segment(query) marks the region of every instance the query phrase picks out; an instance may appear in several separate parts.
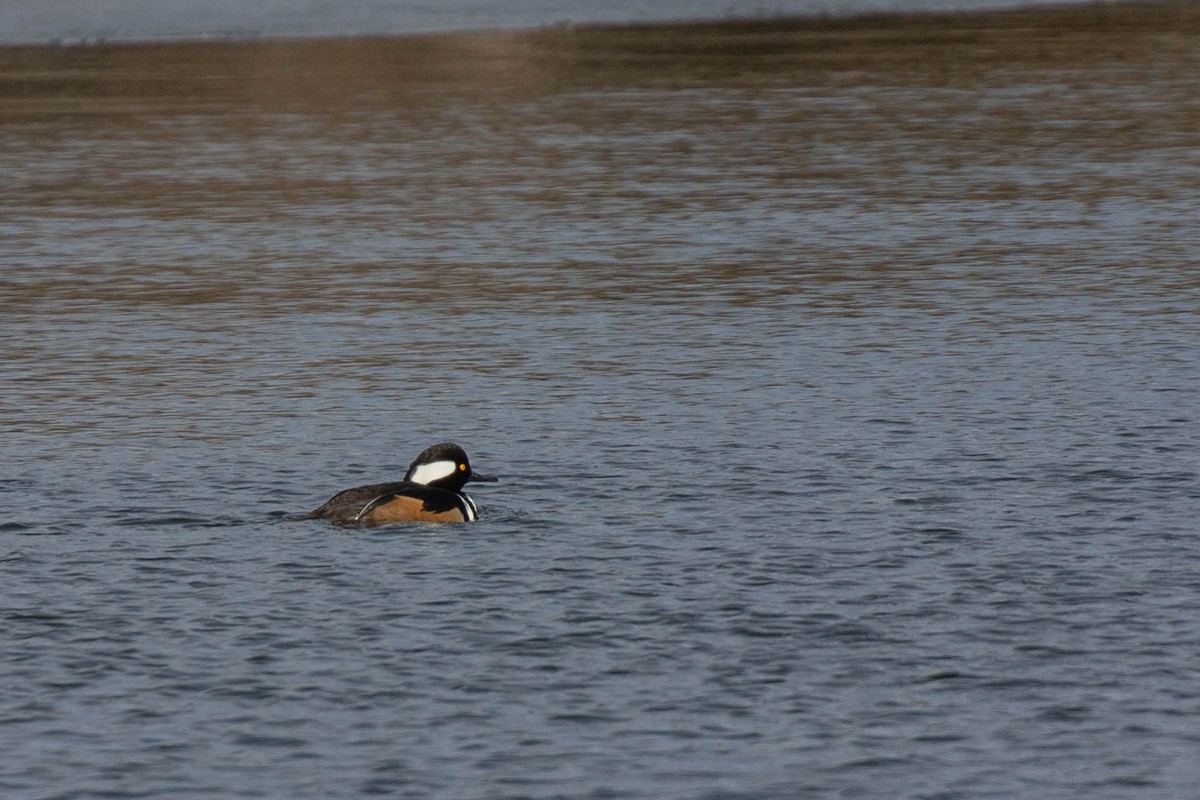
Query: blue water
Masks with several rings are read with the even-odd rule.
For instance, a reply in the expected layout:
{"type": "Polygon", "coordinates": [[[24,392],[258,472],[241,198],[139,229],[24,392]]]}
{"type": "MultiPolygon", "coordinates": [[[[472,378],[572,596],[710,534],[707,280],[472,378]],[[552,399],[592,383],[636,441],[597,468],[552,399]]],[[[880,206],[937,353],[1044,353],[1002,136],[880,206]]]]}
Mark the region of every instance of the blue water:
{"type": "Polygon", "coordinates": [[[201,3],[166,0],[93,0],[85,4],[46,3],[41,0],[10,0],[0,6],[0,43],[121,41],[153,39],[404,34],[440,31],[525,28],[579,23],[671,21],[791,15],[830,16],[879,12],[994,9],[1037,5],[1026,0],[777,0],[745,3],[728,0],[607,0],[601,3],[578,0],[476,0],[433,3],[399,2],[392,0],[343,0],[333,3],[311,0],[245,3],[238,0],[205,0],[201,3]]]}
{"type": "Polygon", "coordinates": [[[1084,52],[983,61],[927,44],[877,42],[838,69],[744,61],[698,63],[671,74],[625,64],[575,72],[561,64],[449,84],[388,67],[330,95],[313,71],[274,71],[342,52],[164,49],[140,63],[126,53],[70,49],[2,66],[27,91],[0,116],[0,336],[0,796],[7,798],[907,798],[1185,798],[1196,786],[1200,671],[1200,492],[1195,388],[1200,382],[1200,288],[1192,233],[1200,160],[1191,69],[1199,39],[1148,28],[1081,34],[1084,52]],[[447,438],[465,445],[475,467],[502,480],[474,488],[479,524],[351,529],[292,519],[346,486],[398,478],[416,451],[447,438]],[[177,70],[192,77],[164,92],[154,78],[177,70]]]}

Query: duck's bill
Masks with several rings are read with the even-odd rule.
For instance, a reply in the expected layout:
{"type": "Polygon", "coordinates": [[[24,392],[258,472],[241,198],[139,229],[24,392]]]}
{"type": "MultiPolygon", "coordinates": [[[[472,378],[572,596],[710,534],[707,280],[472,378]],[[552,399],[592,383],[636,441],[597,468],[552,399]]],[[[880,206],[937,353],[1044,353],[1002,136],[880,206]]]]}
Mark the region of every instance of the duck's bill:
{"type": "Polygon", "coordinates": [[[472,470],[469,480],[477,482],[498,482],[498,477],[493,475],[487,475],[481,474],[472,470]]]}

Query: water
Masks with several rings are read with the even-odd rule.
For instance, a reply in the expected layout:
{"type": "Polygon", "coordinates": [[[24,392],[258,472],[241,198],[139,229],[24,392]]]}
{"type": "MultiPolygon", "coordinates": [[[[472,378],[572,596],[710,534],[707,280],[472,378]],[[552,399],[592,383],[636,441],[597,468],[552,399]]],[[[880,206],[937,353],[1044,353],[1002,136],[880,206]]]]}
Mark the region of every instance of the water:
{"type": "Polygon", "coordinates": [[[582,23],[778,17],[784,15],[821,16],[903,11],[994,9],[1030,5],[1029,0],[772,0],[768,2],[739,2],[735,0],[606,0],[602,4],[585,0],[450,0],[435,3],[388,0],[341,0],[335,4],[318,0],[260,0],[252,4],[234,0],[90,0],[86,3],[48,3],[41,0],[10,0],[0,5],[0,43],[47,42],[69,43],[158,39],[409,34],[421,32],[524,28],[582,23]]]}
{"type": "Polygon", "coordinates": [[[1156,6],[1001,17],[814,25],[585,31],[365,42],[1,50],[0,334],[0,575],[0,794],[7,798],[261,797],[632,798],[1187,798],[1196,782],[1200,622],[1196,404],[1200,294],[1194,234],[1200,153],[1196,14],[1156,6]],[[344,487],[398,477],[417,450],[446,438],[465,444],[476,467],[503,481],[478,487],[479,524],[348,530],[290,519],[344,487]]]}

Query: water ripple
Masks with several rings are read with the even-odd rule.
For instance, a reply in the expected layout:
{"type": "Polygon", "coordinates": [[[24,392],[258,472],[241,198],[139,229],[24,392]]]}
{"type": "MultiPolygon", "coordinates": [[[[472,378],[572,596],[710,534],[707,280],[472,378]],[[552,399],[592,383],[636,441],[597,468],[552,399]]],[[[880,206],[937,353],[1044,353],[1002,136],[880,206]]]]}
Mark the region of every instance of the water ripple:
{"type": "Polygon", "coordinates": [[[1186,402],[1198,380],[1194,225],[1194,13],[1120,4],[1104,9],[909,21],[595,29],[444,39],[47,49],[2,53],[0,71],[15,91],[0,120],[0,236],[4,236],[1,478],[0,793],[10,796],[793,798],[840,796],[1113,798],[1186,795],[1195,782],[1194,735],[1199,437],[1186,402]],[[480,523],[347,529],[296,518],[340,488],[401,477],[415,451],[453,437],[502,482],[473,487],[480,523]]]}

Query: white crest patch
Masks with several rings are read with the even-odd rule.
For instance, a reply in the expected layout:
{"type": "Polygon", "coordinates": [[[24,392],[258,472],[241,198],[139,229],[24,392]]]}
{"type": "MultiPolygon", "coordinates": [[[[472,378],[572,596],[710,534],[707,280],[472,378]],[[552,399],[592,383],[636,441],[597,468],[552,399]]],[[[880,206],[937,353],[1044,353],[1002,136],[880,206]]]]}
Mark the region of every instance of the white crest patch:
{"type": "Polygon", "coordinates": [[[457,472],[457,463],[452,460],[440,460],[418,466],[414,471],[410,480],[419,484],[428,485],[433,482],[451,476],[457,472]]]}

